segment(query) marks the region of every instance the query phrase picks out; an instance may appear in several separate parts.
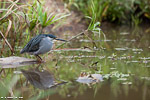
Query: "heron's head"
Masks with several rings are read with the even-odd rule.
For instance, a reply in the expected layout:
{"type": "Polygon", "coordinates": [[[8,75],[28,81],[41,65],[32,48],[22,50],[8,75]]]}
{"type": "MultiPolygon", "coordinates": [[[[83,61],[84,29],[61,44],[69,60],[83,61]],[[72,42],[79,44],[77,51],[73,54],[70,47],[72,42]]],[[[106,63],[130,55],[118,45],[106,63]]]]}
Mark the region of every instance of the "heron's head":
{"type": "Polygon", "coordinates": [[[55,35],[50,34],[46,34],[46,36],[51,38],[52,39],[62,41],[67,42],[67,40],[57,38],[55,35]]]}

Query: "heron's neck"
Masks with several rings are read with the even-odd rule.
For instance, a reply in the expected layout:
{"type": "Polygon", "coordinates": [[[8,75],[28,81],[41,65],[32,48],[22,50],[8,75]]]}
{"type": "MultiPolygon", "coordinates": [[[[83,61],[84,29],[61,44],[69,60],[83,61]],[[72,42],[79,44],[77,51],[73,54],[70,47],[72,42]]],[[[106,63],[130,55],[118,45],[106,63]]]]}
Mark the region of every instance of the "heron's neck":
{"type": "Polygon", "coordinates": [[[54,39],[49,37],[45,37],[50,41],[53,41],[54,39]]]}

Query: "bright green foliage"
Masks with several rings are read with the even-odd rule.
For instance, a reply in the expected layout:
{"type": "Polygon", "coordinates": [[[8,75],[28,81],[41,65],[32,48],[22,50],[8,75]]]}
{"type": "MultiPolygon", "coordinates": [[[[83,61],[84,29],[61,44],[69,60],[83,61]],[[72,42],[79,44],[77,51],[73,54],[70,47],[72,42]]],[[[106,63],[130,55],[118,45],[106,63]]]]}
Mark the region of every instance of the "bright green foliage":
{"type": "Polygon", "coordinates": [[[93,12],[91,6],[95,5],[94,6],[94,12],[96,16],[96,20],[101,22],[107,20],[107,21],[120,23],[127,24],[134,24],[132,25],[140,24],[141,21],[138,21],[146,18],[150,20],[150,1],[148,0],[65,0],[63,1],[67,2],[69,7],[72,8],[71,4],[72,6],[79,8],[77,9],[83,12],[85,16],[89,16],[91,17],[93,16],[93,12]]]}
{"type": "Polygon", "coordinates": [[[42,4],[41,6],[38,2],[37,4],[37,10],[39,19],[38,17],[38,19],[40,23],[43,28],[53,23],[54,23],[54,21],[55,15],[49,14],[51,15],[47,16],[47,11],[46,13],[47,8],[44,12],[43,9],[42,4]]]}
{"type": "Polygon", "coordinates": [[[47,9],[43,9],[43,5],[42,5],[37,2],[36,2],[31,6],[30,6],[27,14],[25,14],[28,25],[30,30],[34,29],[37,24],[40,24],[38,25],[42,26],[42,28],[46,27],[63,18],[67,16],[65,15],[64,15],[58,18],[57,17],[56,18],[57,14],[50,13],[50,14],[47,13],[47,9]]]}

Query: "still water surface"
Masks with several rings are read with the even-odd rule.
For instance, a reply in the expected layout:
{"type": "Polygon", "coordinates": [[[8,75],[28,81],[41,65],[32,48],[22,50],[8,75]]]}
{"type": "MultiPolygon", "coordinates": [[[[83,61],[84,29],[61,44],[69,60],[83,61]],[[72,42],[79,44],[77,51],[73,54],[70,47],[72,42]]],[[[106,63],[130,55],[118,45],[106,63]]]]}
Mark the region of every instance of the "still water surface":
{"type": "Polygon", "coordinates": [[[5,74],[1,73],[1,82],[0,89],[1,91],[7,89],[9,90],[9,93],[4,94],[0,93],[0,96],[22,96],[25,100],[29,99],[30,100],[42,99],[43,100],[47,99],[48,100],[150,100],[150,34],[150,30],[141,28],[134,29],[130,29],[125,27],[121,28],[111,28],[108,30],[103,30],[107,38],[106,40],[101,40],[97,39],[93,40],[98,47],[93,50],[91,50],[93,44],[91,42],[87,37],[83,36],[79,37],[63,47],[64,48],[75,48],[73,49],[59,50],[55,50],[44,57],[46,59],[46,63],[41,64],[37,64],[16,68],[18,69],[5,69],[5,74]],[[80,76],[81,73],[86,73],[87,75],[94,74],[101,74],[103,79],[97,82],[89,83],[80,83],[75,80],[80,76]],[[7,88],[8,85],[11,88],[7,88]],[[15,82],[11,79],[16,80],[15,82]],[[12,86],[10,85],[12,81],[12,86]],[[27,82],[26,80],[30,80],[27,82]]]}

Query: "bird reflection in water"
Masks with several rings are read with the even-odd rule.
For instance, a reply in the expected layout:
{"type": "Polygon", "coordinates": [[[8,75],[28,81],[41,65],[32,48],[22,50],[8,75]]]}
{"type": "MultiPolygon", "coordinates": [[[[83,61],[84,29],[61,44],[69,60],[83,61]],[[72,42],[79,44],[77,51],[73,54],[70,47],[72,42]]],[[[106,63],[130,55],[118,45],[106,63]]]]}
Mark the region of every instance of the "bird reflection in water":
{"type": "Polygon", "coordinates": [[[37,67],[36,69],[23,70],[23,68],[21,71],[28,81],[35,87],[41,89],[47,89],[61,85],[67,83],[65,82],[57,83],[54,78],[53,74],[52,74],[49,72],[45,70],[40,71],[37,67]]]}

